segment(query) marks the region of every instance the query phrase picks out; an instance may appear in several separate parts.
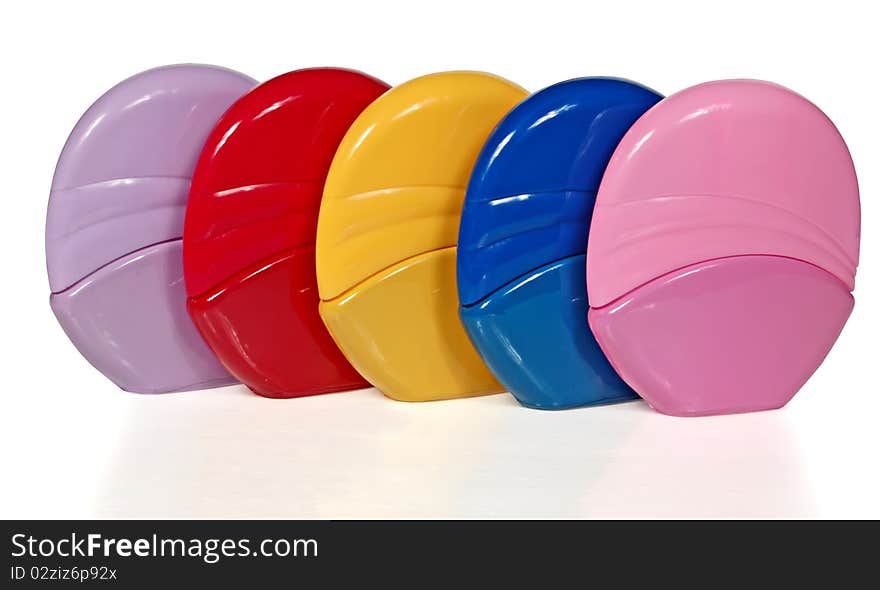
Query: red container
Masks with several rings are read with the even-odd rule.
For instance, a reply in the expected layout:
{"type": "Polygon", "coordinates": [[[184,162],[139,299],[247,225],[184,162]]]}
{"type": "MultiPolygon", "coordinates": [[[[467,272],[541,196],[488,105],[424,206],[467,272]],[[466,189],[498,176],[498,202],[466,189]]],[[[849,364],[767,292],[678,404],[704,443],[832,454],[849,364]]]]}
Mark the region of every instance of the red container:
{"type": "Polygon", "coordinates": [[[339,142],[359,113],[389,86],[362,73],[343,69],[322,68],[293,71],[266,82],[243,96],[225,113],[207,140],[194,173],[187,207],[183,240],[184,274],[190,314],[204,339],[224,366],[239,380],[264,397],[287,398],[369,387],[336,347],[319,316],[314,257],[316,227],[324,181],[339,142]]]}

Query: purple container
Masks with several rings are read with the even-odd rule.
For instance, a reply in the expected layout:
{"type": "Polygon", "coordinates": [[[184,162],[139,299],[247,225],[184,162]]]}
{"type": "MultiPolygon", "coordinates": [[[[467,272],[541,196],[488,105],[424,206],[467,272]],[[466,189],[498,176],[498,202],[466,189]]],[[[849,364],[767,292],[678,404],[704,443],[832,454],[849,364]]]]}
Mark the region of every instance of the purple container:
{"type": "Polygon", "coordinates": [[[235,382],[207,348],[188,317],[182,269],[182,227],[192,172],[207,135],[229,106],[257,83],[249,77],[223,68],[198,65],[178,65],[149,70],[123,81],[98,99],[77,123],[60,156],[53,180],[46,223],[46,251],[52,309],[69,338],[90,363],[125,391],[156,393],[222,386],[235,382]]]}

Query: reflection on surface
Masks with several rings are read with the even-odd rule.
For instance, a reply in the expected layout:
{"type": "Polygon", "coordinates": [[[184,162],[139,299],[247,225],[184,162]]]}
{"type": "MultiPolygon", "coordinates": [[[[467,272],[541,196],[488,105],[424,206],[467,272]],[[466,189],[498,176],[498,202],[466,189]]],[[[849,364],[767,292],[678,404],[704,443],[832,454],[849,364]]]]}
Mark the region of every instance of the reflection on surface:
{"type": "Polygon", "coordinates": [[[225,389],[158,397],[133,397],[130,418],[117,452],[106,473],[97,511],[102,516],[275,516],[331,518],[362,517],[602,517],[698,516],[715,517],[812,515],[816,508],[785,411],[704,419],[671,418],[654,413],[641,402],[563,412],[545,412],[520,408],[508,394],[420,404],[393,402],[370,390],[283,401],[258,398],[238,386],[225,389]]]}

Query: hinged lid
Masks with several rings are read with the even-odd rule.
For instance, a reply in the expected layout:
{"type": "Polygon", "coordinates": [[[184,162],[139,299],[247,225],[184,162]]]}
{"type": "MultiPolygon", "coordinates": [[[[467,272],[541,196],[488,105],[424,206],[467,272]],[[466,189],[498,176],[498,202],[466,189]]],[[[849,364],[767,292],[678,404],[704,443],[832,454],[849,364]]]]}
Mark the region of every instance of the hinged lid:
{"type": "Polygon", "coordinates": [[[381,270],[418,254],[455,245],[465,187],[475,160],[484,142],[500,119],[527,94],[523,89],[496,76],[473,72],[448,72],[425,76],[395,87],[367,108],[352,126],[339,148],[328,175],[320,215],[316,249],[319,289],[323,299],[331,299],[381,270]]]}
{"type": "Polygon", "coordinates": [[[47,217],[46,234],[47,265],[52,292],[59,292],[112,261],[147,246],[181,237],[186,200],[192,172],[204,141],[217,120],[233,101],[256,83],[242,74],[216,67],[199,65],[178,65],[149,70],[125,80],[107,92],[90,107],[75,126],[59,158],[53,181],[47,217]]]}
{"type": "Polygon", "coordinates": [[[238,272],[270,256],[296,247],[313,245],[323,184],[336,148],[351,124],[366,106],[387,90],[388,85],[359,72],[330,67],[293,71],[259,85],[235,103],[217,124],[206,143],[194,175],[187,212],[184,239],[184,266],[187,291],[191,297],[201,294],[238,272]]]}
{"type": "Polygon", "coordinates": [[[751,80],[716,81],[686,89],[662,101],[632,126],[614,153],[600,187],[593,216],[587,259],[587,278],[591,307],[603,306],[660,275],[703,261],[739,255],[776,255],[810,262],[837,277],[852,290],[859,251],[860,210],[857,180],[850,155],[840,134],[825,114],[802,96],[775,84],[751,80]]]}
{"type": "Polygon", "coordinates": [[[608,78],[581,78],[553,85],[533,95],[521,103],[500,123],[484,146],[470,179],[462,215],[458,257],[458,284],[462,305],[475,303],[510,281],[548,263],[585,252],[590,218],[597,189],[607,162],[618,143],[633,122],[662,97],[655,92],[630,81],[608,78]]]}

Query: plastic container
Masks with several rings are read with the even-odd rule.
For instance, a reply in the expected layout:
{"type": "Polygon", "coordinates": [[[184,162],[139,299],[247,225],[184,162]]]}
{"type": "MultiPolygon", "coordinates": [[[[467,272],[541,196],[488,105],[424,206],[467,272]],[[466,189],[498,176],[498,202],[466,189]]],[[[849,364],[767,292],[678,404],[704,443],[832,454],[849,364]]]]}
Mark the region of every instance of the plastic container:
{"type": "Polygon", "coordinates": [[[459,319],[455,267],[458,226],[466,184],[481,147],[499,120],[527,94],[524,90],[505,80],[485,73],[448,72],[422,77],[395,87],[363,111],[344,138],[330,168],[319,217],[316,256],[321,315],[338,345],[361,374],[390,398],[411,401],[438,400],[498,392],[502,389],[469,341],[459,319]]]}
{"type": "Polygon", "coordinates": [[[60,156],[53,181],[46,222],[46,251],[52,309],[70,339],[89,362],[121,388],[133,392],[156,393],[226,385],[235,382],[207,348],[186,314],[181,253],[181,236],[191,174],[206,136],[223,112],[256,82],[241,74],[213,66],[183,65],[152,69],[121,82],[96,101],[77,123],[60,156]]]}
{"type": "Polygon", "coordinates": [[[471,178],[462,214],[457,266],[461,317],[476,348],[501,383],[525,406],[548,410],[632,400],[637,397],[610,366],[588,328],[585,270],[588,230],[596,193],[606,164],[621,138],[637,118],[662,98],[657,93],[633,82],[608,78],[581,78],[553,85],[523,100],[499,125],[484,146],[471,178]]]}
{"type": "Polygon", "coordinates": [[[834,125],[816,106],[790,90],[764,81],[734,80],[706,83],[683,91],[660,102],[631,127],[613,155],[600,186],[590,232],[587,261],[590,324],[603,351],[626,382],[661,413],[684,416],[732,413],[778,408],[786,404],[825,358],[850,314],[859,249],[860,212],[857,179],[847,147],[834,125]]]}
{"type": "Polygon", "coordinates": [[[184,263],[189,313],[212,350],[233,375],[262,396],[285,398],[369,387],[336,347],[319,316],[314,254],[316,226],[323,186],[334,153],[346,131],[363,109],[389,88],[386,84],[357,71],[328,68],[297,70],[265,82],[238,100],[217,124],[206,143],[194,175],[184,231],[184,263]]]}

